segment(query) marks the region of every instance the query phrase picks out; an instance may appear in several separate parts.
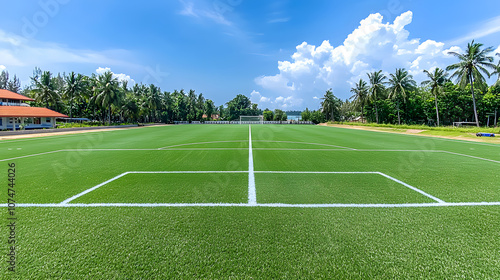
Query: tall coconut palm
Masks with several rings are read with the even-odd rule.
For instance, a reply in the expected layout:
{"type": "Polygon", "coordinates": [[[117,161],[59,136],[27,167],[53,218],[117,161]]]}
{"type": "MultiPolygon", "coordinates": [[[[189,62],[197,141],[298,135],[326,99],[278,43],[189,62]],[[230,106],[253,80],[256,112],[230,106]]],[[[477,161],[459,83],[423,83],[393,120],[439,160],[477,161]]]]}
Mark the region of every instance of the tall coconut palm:
{"type": "Polygon", "coordinates": [[[74,74],[76,73],[72,72],[67,76],[65,78],[65,85],[63,91],[63,97],[70,102],[70,118],[72,118],[73,109],[73,105],[75,98],[79,95],[84,94],[87,90],[87,83],[83,75],[79,74],[74,74]]]}
{"type": "Polygon", "coordinates": [[[45,71],[39,76],[31,77],[34,87],[31,91],[34,95],[37,102],[44,103],[46,107],[50,108],[52,104],[56,104],[59,100],[60,96],[56,90],[56,86],[53,79],[50,71],[45,71]]]}
{"type": "Polygon", "coordinates": [[[326,92],[323,98],[321,98],[322,102],[321,103],[322,111],[325,116],[325,119],[333,121],[335,121],[335,111],[337,111],[339,106],[339,101],[334,95],[332,91],[332,89],[331,89],[327,91],[326,92]]]}
{"type": "Polygon", "coordinates": [[[408,92],[416,88],[417,86],[416,82],[414,81],[412,76],[403,68],[396,69],[395,74],[390,74],[390,78],[388,84],[390,85],[389,90],[389,98],[397,100],[396,101],[398,116],[398,124],[401,125],[400,112],[400,98],[405,102],[408,92]]]}
{"type": "MultiPolygon", "coordinates": [[[[494,74],[498,75],[497,80],[495,84],[495,86],[500,86],[500,60],[498,64],[498,66],[497,64],[495,71],[490,75],[496,75],[494,74]]],[[[498,56],[500,56],[500,53],[495,54],[498,56]]]]}
{"type": "Polygon", "coordinates": [[[443,90],[443,87],[447,80],[448,73],[446,73],[443,69],[437,68],[432,73],[424,69],[424,73],[428,76],[429,80],[424,81],[423,80],[422,85],[426,85],[430,86],[431,91],[432,95],[433,93],[435,98],[435,103],[437,122],[437,126],[440,126],[439,112],[438,107],[438,95],[442,94],[443,90]]]}
{"type": "Polygon", "coordinates": [[[446,71],[455,71],[450,78],[456,78],[461,88],[465,88],[467,84],[470,84],[473,102],[475,121],[478,128],[479,126],[474,90],[474,81],[483,84],[487,83],[483,75],[484,74],[490,78],[491,75],[486,68],[489,68],[495,70],[496,66],[492,63],[494,59],[492,56],[487,56],[493,51],[493,47],[489,47],[485,49],[481,49],[483,44],[472,42],[468,44],[466,51],[462,54],[455,52],[448,52],[458,58],[460,62],[447,67],[446,71]]]}
{"type": "Polygon", "coordinates": [[[387,78],[382,72],[382,70],[379,70],[379,71],[368,73],[369,83],[370,81],[369,95],[370,99],[374,102],[376,113],[376,122],[379,123],[377,100],[380,98],[385,89],[385,81],[387,78]]]}
{"type": "Polygon", "coordinates": [[[351,88],[351,91],[353,94],[350,99],[353,99],[354,101],[355,106],[358,106],[361,110],[361,118],[363,123],[364,121],[364,108],[368,101],[369,93],[369,88],[366,82],[362,79],[360,79],[358,83],[356,83],[354,88],[351,88]]]}
{"type": "Polygon", "coordinates": [[[111,109],[112,105],[117,106],[121,98],[121,92],[119,88],[119,83],[117,78],[113,77],[113,73],[110,71],[108,71],[98,76],[95,91],[96,91],[95,98],[97,103],[104,109],[108,109],[108,123],[111,123],[111,109]]]}

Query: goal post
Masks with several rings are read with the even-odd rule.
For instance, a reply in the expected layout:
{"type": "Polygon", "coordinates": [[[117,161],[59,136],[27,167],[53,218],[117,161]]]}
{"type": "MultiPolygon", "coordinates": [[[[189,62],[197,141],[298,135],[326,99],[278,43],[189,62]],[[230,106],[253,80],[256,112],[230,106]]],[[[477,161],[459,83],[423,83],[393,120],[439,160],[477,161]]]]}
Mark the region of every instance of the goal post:
{"type": "Polygon", "coordinates": [[[264,121],[262,114],[261,116],[240,116],[239,124],[263,124],[264,122],[264,121]]]}

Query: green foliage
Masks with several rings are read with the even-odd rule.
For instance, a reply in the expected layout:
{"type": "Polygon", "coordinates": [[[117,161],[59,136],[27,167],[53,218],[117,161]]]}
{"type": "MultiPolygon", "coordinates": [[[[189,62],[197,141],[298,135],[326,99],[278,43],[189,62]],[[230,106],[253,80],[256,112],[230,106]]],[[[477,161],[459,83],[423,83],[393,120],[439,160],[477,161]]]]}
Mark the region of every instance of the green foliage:
{"type": "Polygon", "coordinates": [[[264,121],[273,121],[274,119],[274,115],[273,111],[272,111],[267,108],[263,111],[263,115],[264,121]]]}
{"type": "Polygon", "coordinates": [[[331,121],[340,120],[340,108],[342,104],[342,101],[336,97],[333,93],[331,89],[327,90],[324,96],[321,100],[322,100],[321,105],[321,109],[324,116],[324,119],[331,121]]]}
{"type": "Polygon", "coordinates": [[[21,86],[19,78],[17,78],[15,74],[12,79],[9,79],[9,74],[7,70],[2,70],[0,73],[0,89],[5,89],[16,93],[20,93],[21,91],[21,86]]]}
{"type": "Polygon", "coordinates": [[[254,107],[249,98],[239,93],[235,98],[227,103],[227,114],[225,117],[225,119],[230,121],[239,119],[240,116],[257,116],[262,114],[262,111],[257,108],[256,103],[254,107]]]}
{"type": "Polygon", "coordinates": [[[273,120],[276,121],[286,121],[287,119],[287,115],[284,111],[279,109],[275,109],[273,114],[274,116],[273,120]]]}
{"type": "Polygon", "coordinates": [[[455,71],[450,78],[456,78],[461,88],[465,88],[469,84],[472,97],[475,120],[478,127],[480,126],[479,121],[474,90],[474,84],[476,83],[480,89],[485,89],[486,81],[483,74],[489,77],[491,75],[486,68],[492,69],[493,71],[497,69],[493,62],[493,57],[488,55],[493,51],[493,47],[489,47],[485,49],[481,49],[483,44],[472,42],[468,44],[466,51],[462,54],[454,52],[448,52],[458,58],[460,62],[447,67],[447,71],[455,71]]]}

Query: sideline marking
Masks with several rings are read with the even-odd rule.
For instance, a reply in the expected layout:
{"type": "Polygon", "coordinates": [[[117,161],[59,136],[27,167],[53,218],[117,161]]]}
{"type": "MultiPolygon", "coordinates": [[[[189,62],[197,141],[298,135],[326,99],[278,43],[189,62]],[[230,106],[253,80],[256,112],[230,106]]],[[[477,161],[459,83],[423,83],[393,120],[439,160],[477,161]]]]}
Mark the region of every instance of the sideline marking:
{"type": "MultiPolygon", "coordinates": [[[[478,157],[470,155],[457,153],[443,150],[395,150],[379,149],[381,150],[373,149],[355,149],[351,148],[335,149],[298,149],[276,148],[255,148],[255,150],[284,151],[327,151],[340,152],[344,151],[357,152],[408,152],[443,153],[471,158],[496,163],[500,163],[500,161],[478,157]]],[[[0,159],[1,162],[30,157],[62,152],[87,152],[110,151],[172,151],[195,150],[194,148],[188,149],[169,149],[160,148],[156,149],[65,149],[46,152],[28,155],[5,159],[0,159]]],[[[207,150],[205,151],[216,150],[242,150],[247,148],[198,148],[196,150],[200,151],[207,150]]],[[[295,142],[297,143],[319,145],[326,145],[324,144],[295,142]]],[[[199,143],[194,143],[190,144],[175,145],[180,146],[196,144],[201,144],[199,143]]],[[[281,142],[279,141],[269,141],[272,142],[281,142]]],[[[213,142],[203,142],[206,143],[215,143],[213,142]]],[[[341,146],[332,146],[336,148],[341,146]]],[[[229,142],[236,142],[234,141],[226,141],[229,142]]],[[[258,139],[253,141],[259,141],[258,139]]],[[[288,143],[294,143],[293,141],[288,143]]]]}
{"type": "MultiPolygon", "coordinates": [[[[394,132],[387,131],[369,130],[360,129],[361,131],[370,132],[380,133],[391,134],[398,134],[404,136],[416,137],[425,138],[432,140],[434,139],[438,140],[454,142],[466,144],[472,144],[488,146],[500,148],[500,144],[497,144],[481,142],[470,140],[451,139],[438,137],[434,137],[426,135],[417,135],[409,134],[394,132]]],[[[322,127],[337,128],[344,129],[355,130],[357,129],[346,127],[324,126],[320,126],[322,127]]]]}
{"type": "MultiPolygon", "coordinates": [[[[459,202],[457,203],[419,203],[397,204],[290,204],[270,203],[250,205],[251,204],[211,203],[114,203],[66,204],[17,204],[16,207],[49,208],[74,208],[107,207],[258,207],[281,208],[416,208],[439,207],[463,207],[486,206],[500,206],[500,202],[459,202]]],[[[7,204],[0,204],[0,207],[7,207],[7,204]]]]}
{"type": "Polygon", "coordinates": [[[6,159],[1,159],[0,162],[13,160],[36,156],[48,154],[60,152],[67,151],[69,150],[56,150],[54,151],[46,152],[35,154],[28,155],[22,156],[6,159]]]}
{"type": "Polygon", "coordinates": [[[316,143],[301,142],[283,141],[262,140],[254,140],[254,142],[260,142],[267,143],[265,142],[276,143],[280,143],[297,144],[314,145],[323,146],[334,147],[349,150],[353,150],[353,151],[357,150],[357,149],[341,146],[328,144],[316,143]]]}
{"type": "Polygon", "coordinates": [[[252,144],[251,125],[249,125],[249,157],[248,178],[248,204],[251,205],[257,205],[255,180],[254,169],[253,157],[252,144]]]}
{"type": "Polygon", "coordinates": [[[500,163],[500,161],[499,161],[488,159],[483,158],[469,155],[463,154],[453,152],[445,151],[441,151],[448,154],[449,154],[461,156],[477,159],[478,159],[482,160],[496,163],[500,163]]]}

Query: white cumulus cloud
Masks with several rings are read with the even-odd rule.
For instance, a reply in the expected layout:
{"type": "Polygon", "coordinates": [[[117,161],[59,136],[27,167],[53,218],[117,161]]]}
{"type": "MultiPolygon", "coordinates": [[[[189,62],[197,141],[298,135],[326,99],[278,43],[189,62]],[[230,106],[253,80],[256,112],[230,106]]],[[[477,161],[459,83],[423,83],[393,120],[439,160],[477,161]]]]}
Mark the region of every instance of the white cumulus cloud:
{"type": "Polygon", "coordinates": [[[253,90],[251,94],[250,93],[252,103],[260,104],[259,107],[263,109],[265,108],[276,109],[288,109],[292,108],[301,104],[303,100],[299,98],[299,99],[292,96],[283,97],[285,96],[279,96],[275,98],[272,98],[264,96],[259,92],[253,90]]]}
{"type": "Polygon", "coordinates": [[[454,57],[447,54],[448,51],[460,51],[459,47],[449,46],[447,50],[444,43],[433,40],[423,40],[410,37],[410,33],[405,27],[412,22],[413,13],[409,11],[400,15],[391,23],[384,23],[382,15],[373,13],[361,21],[359,26],[345,39],[342,45],[333,47],[327,39],[317,46],[304,42],[296,47],[296,51],[289,61],[278,61],[278,67],[279,73],[275,75],[256,77],[255,82],[263,88],[263,92],[275,92],[275,104],[285,104],[290,107],[299,109],[305,107],[315,108],[319,106],[317,96],[324,94],[327,89],[332,88],[335,95],[340,98],[345,99],[350,96],[350,88],[361,78],[367,80],[367,73],[382,69],[386,74],[394,72],[396,68],[406,68],[419,83],[425,78],[423,71],[436,67],[444,68],[454,62],[454,57]],[[285,102],[285,96],[291,98],[285,102]]]}
{"type": "Polygon", "coordinates": [[[129,75],[127,75],[122,73],[118,74],[115,73],[111,71],[112,70],[108,67],[104,68],[102,67],[98,67],[100,68],[96,69],[96,73],[100,75],[104,74],[104,73],[109,71],[113,73],[113,77],[118,79],[120,82],[127,81],[129,86],[136,83],[135,82],[129,75]]]}
{"type": "Polygon", "coordinates": [[[6,69],[6,68],[4,65],[0,65],[0,71],[2,71],[6,69]]]}

